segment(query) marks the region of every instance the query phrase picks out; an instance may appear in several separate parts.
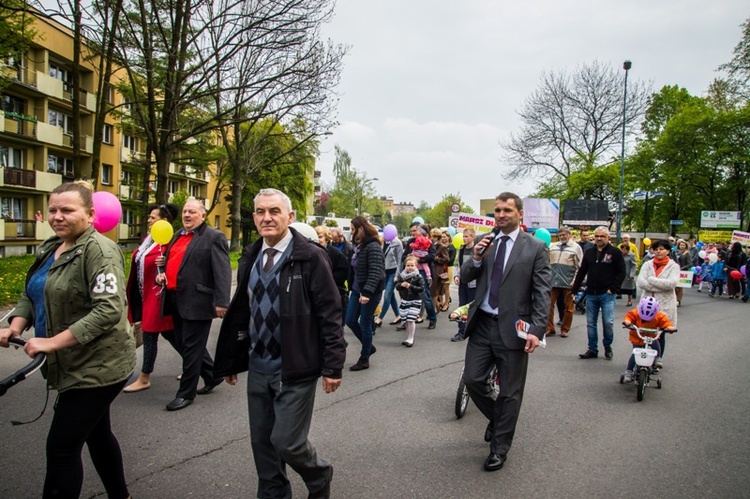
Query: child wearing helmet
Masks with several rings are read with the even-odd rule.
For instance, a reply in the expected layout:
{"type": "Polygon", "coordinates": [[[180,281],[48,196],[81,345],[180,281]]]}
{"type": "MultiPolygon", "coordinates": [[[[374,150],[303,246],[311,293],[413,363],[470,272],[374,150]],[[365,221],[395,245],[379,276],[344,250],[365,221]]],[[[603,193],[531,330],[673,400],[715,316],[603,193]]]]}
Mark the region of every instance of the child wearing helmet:
{"type": "MultiPolygon", "coordinates": [[[[655,329],[661,329],[667,332],[673,332],[675,329],[665,313],[660,311],[660,306],[658,300],[651,296],[644,296],[640,301],[637,307],[628,311],[623,321],[624,326],[634,325],[640,328],[655,329]]],[[[624,375],[624,382],[628,383],[633,381],[633,371],[635,364],[635,357],[631,354],[624,375]]],[[[657,356],[655,362],[655,367],[661,368],[661,347],[658,341],[651,344],[651,347],[657,351],[657,356]]],[[[635,346],[641,347],[645,344],[638,336],[635,331],[631,331],[629,337],[630,342],[635,346]]],[[[644,336],[650,333],[642,332],[644,336]]]]}

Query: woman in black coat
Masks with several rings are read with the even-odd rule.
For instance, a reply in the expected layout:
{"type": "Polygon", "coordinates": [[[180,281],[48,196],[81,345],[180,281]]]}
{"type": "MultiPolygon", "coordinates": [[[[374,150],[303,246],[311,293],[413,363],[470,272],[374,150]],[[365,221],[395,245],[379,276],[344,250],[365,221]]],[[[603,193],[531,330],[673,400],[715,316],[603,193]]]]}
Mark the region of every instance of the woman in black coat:
{"type": "Polygon", "coordinates": [[[351,271],[349,280],[351,291],[345,315],[345,322],[362,344],[359,361],[350,367],[350,371],[359,371],[369,368],[369,356],[377,350],[372,344],[375,311],[381,299],[385,278],[384,256],[381,248],[382,242],[378,236],[377,229],[362,216],[358,216],[351,220],[352,243],[356,247],[351,260],[351,271]]]}

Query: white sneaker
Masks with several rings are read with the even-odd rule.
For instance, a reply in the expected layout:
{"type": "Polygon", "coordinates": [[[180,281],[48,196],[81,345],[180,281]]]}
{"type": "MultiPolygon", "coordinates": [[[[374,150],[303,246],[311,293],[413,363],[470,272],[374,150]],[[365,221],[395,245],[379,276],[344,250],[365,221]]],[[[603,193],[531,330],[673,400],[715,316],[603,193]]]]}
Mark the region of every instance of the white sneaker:
{"type": "Polygon", "coordinates": [[[661,357],[657,357],[655,360],[654,365],[654,367],[658,369],[662,369],[663,368],[662,359],[661,357]]]}
{"type": "Polygon", "coordinates": [[[623,383],[632,383],[634,374],[632,370],[626,370],[624,373],[623,379],[623,383]]]}

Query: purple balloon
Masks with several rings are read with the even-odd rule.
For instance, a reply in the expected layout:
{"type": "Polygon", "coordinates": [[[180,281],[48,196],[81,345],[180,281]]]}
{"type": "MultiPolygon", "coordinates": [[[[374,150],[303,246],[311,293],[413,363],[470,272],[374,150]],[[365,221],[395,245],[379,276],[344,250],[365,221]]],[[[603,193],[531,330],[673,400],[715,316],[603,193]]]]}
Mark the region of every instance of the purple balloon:
{"type": "Polygon", "coordinates": [[[397,230],[396,226],[392,224],[389,224],[384,227],[383,231],[383,235],[386,242],[390,242],[397,237],[397,230]]]}
{"type": "Polygon", "coordinates": [[[740,271],[743,276],[747,276],[746,271],[746,265],[742,265],[740,268],[740,271]]]}

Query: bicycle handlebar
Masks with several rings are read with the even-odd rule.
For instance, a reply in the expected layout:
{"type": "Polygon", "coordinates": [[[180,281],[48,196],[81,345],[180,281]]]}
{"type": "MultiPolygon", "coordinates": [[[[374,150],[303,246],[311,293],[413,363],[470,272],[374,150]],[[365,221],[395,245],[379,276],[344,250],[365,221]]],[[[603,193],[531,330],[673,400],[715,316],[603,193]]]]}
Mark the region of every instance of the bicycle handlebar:
{"type": "Polygon", "coordinates": [[[648,338],[658,339],[664,332],[674,333],[677,332],[677,329],[671,330],[667,330],[659,328],[655,329],[651,328],[641,328],[633,324],[627,326],[623,324],[623,328],[633,330],[635,331],[640,339],[645,339],[641,332],[650,333],[656,335],[648,338]]]}
{"type": "MultiPolygon", "coordinates": [[[[38,353],[30,363],[20,369],[10,376],[0,381],[0,396],[4,395],[8,389],[27,378],[29,376],[42,367],[46,360],[46,354],[42,353],[38,353]]],[[[8,339],[9,343],[22,348],[27,342],[21,337],[12,337],[8,339]]]]}

